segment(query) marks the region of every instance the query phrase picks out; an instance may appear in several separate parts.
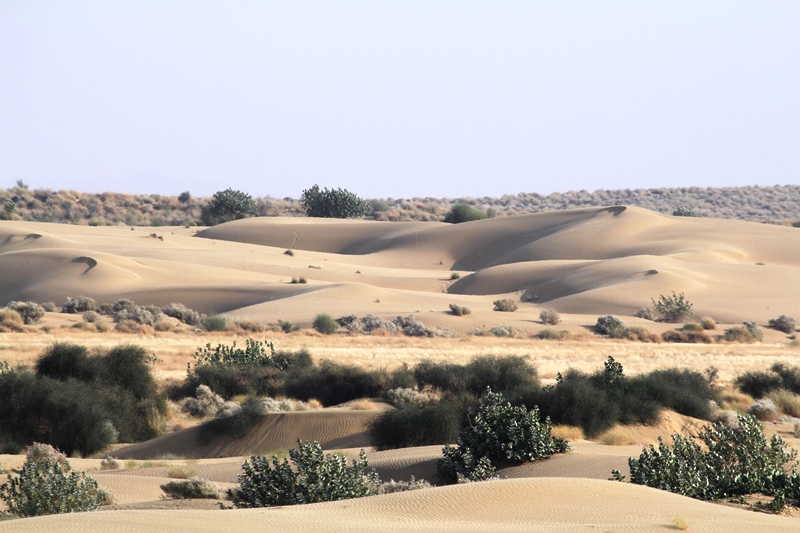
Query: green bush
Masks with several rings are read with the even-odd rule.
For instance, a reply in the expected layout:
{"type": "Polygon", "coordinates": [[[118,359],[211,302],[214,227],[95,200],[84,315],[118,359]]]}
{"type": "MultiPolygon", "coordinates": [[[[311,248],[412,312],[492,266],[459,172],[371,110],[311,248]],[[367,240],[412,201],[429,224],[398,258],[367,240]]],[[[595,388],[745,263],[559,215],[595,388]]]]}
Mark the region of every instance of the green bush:
{"type": "Polygon", "coordinates": [[[492,392],[489,387],[481,397],[477,410],[470,412],[468,421],[463,427],[457,439],[457,448],[446,445],[443,451],[444,458],[437,462],[437,475],[447,482],[456,482],[461,478],[473,481],[484,480],[494,476],[494,466],[497,462],[508,463],[520,463],[538,460],[555,453],[563,453],[570,448],[566,440],[551,436],[551,424],[549,418],[541,420],[537,408],[514,407],[500,394],[492,392]]]}
{"type": "Polygon", "coordinates": [[[266,341],[258,341],[248,338],[244,349],[236,347],[236,340],[229,346],[220,343],[212,350],[210,342],[203,347],[197,349],[194,357],[197,365],[234,366],[238,367],[267,366],[285,370],[290,363],[286,357],[277,357],[275,351],[273,343],[266,341]]]}
{"type": "Polygon", "coordinates": [[[50,347],[41,355],[37,359],[35,365],[36,376],[47,377],[57,380],[65,380],[71,377],[86,382],[94,380],[99,374],[99,368],[94,359],[90,359],[88,351],[84,346],[65,343],[56,343],[50,347]]]}
{"type": "Polygon", "coordinates": [[[241,219],[257,215],[257,207],[255,202],[249,194],[229,188],[223,191],[217,191],[207,205],[203,207],[201,215],[202,220],[205,225],[211,226],[225,222],[241,219]]]}
{"type": "Polygon", "coordinates": [[[303,209],[308,217],[333,218],[359,218],[369,214],[372,210],[370,204],[349,191],[345,189],[321,189],[316,184],[309,189],[303,191],[300,201],[303,209]]]}
{"type": "Polygon", "coordinates": [[[450,212],[444,217],[444,222],[456,224],[478,220],[486,219],[487,215],[482,211],[475,208],[468,204],[463,203],[459,203],[452,206],[450,212]]]}
{"type": "Polygon", "coordinates": [[[449,363],[435,363],[431,361],[422,361],[414,369],[414,378],[419,389],[430,387],[447,392],[456,393],[468,392],[478,396],[490,386],[494,391],[503,393],[531,387],[538,388],[540,384],[536,368],[531,365],[526,358],[519,356],[510,356],[498,357],[489,355],[476,357],[465,365],[449,363]]]}
{"type": "Polygon", "coordinates": [[[312,326],[317,332],[328,335],[336,332],[337,328],[336,322],[331,315],[322,313],[324,314],[318,314],[314,319],[312,326]]]}
{"type": "Polygon", "coordinates": [[[284,389],[287,396],[305,401],[315,398],[325,406],[336,405],[354,399],[366,397],[377,397],[394,386],[388,374],[382,371],[368,371],[355,366],[344,365],[325,360],[319,366],[313,366],[289,372],[284,389]]]}
{"type": "Polygon", "coordinates": [[[8,475],[8,481],[0,486],[0,498],[6,505],[5,513],[20,517],[30,517],[63,513],[92,511],[98,509],[108,498],[107,494],[99,488],[97,482],[83,473],[72,472],[68,461],[63,465],[49,458],[39,462],[27,461],[23,466],[19,476],[8,475]]]}
{"type": "Polygon", "coordinates": [[[219,315],[213,315],[202,318],[201,323],[202,326],[205,330],[210,332],[227,331],[229,327],[229,323],[227,318],[223,316],[219,315]]]}
{"type": "Polygon", "coordinates": [[[254,427],[258,425],[268,413],[262,406],[259,400],[255,398],[250,398],[243,403],[240,409],[230,416],[219,416],[202,424],[199,431],[199,439],[201,444],[208,444],[214,436],[231,436],[235,438],[240,438],[249,434],[254,427]]]}
{"type": "Polygon", "coordinates": [[[455,443],[459,432],[462,412],[457,405],[447,400],[439,401],[422,401],[402,403],[395,408],[386,411],[369,423],[369,430],[372,444],[380,450],[430,445],[455,443]]]}
{"type": "Polygon", "coordinates": [[[624,323],[618,317],[611,315],[607,315],[598,318],[594,328],[598,333],[615,337],[620,336],[625,327],[624,323]]]}
{"type": "Polygon", "coordinates": [[[787,366],[780,363],[776,363],[771,366],[769,371],[755,371],[747,372],[737,377],[734,381],[736,387],[743,392],[755,398],[760,398],[764,397],[773,391],[784,389],[796,394],[800,394],[800,367],[794,366],[787,366]]]}
{"type": "Polygon", "coordinates": [[[281,462],[274,456],[271,462],[264,456],[253,456],[242,465],[243,473],[238,476],[239,490],[229,490],[229,494],[236,508],[250,508],[313,503],[348,499],[369,496],[377,493],[379,483],[378,474],[374,472],[367,472],[368,464],[365,453],[361,450],[358,460],[354,459],[348,468],[347,458],[334,454],[325,455],[317,442],[301,442],[298,438],[298,448],[289,449],[289,456],[294,468],[286,458],[281,462]]]}
{"type": "Polygon", "coordinates": [[[777,435],[773,435],[768,444],[758,420],[752,417],[739,415],[737,427],[732,429],[721,423],[706,427],[696,438],[683,436],[679,434],[672,435],[674,444],[671,448],[659,440],[658,448],[652,446],[644,449],[638,459],[629,459],[632,483],[648,486],[703,500],[713,500],[756,493],[796,498],[800,493],[800,479],[795,471],[796,463],[796,451],[787,451],[784,441],[777,435]]]}
{"type": "Polygon", "coordinates": [[[658,300],[652,299],[651,300],[655,309],[661,316],[665,322],[674,323],[680,322],[691,315],[693,304],[687,301],[682,292],[678,295],[672,290],[672,296],[666,296],[661,293],[658,300]]]}

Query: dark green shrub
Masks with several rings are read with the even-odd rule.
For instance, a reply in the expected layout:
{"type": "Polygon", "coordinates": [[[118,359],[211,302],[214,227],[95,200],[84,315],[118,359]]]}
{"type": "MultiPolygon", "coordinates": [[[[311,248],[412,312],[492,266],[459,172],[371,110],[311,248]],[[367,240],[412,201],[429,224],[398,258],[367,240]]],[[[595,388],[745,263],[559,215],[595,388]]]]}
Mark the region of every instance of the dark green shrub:
{"type": "Polygon", "coordinates": [[[359,218],[369,214],[371,210],[371,205],[346,189],[321,189],[316,184],[309,189],[303,191],[300,201],[307,217],[336,218],[359,218]]]}
{"type": "Polygon", "coordinates": [[[82,473],[72,472],[68,462],[63,465],[49,458],[39,462],[27,461],[23,466],[19,476],[8,475],[8,481],[0,486],[0,498],[7,506],[5,513],[20,517],[30,517],[54,514],[91,511],[96,510],[108,499],[107,494],[100,489],[96,481],[82,473]]]}
{"type": "Polygon", "coordinates": [[[36,375],[40,377],[47,377],[57,380],[65,380],[71,377],[86,382],[93,381],[98,375],[100,370],[95,359],[90,359],[88,351],[84,346],[65,343],[56,343],[47,349],[37,360],[35,364],[36,375]]]}
{"type": "Polygon", "coordinates": [[[745,393],[755,398],[761,398],[767,396],[770,392],[781,389],[787,390],[796,394],[800,394],[800,367],[794,366],[787,366],[781,363],[774,363],[769,371],[751,371],[737,377],[734,382],[735,386],[745,393]]]}
{"type": "Polygon", "coordinates": [[[450,212],[444,217],[444,222],[456,224],[478,220],[486,219],[487,215],[483,211],[476,209],[468,204],[460,203],[452,206],[450,212]]]}
{"type": "Polygon", "coordinates": [[[185,204],[189,202],[192,198],[190,191],[186,191],[181,193],[178,197],[178,201],[181,203],[185,204]]]}
{"type": "Polygon", "coordinates": [[[644,449],[638,459],[629,459],[632,483],[648,486],[703,500],[713,500],[756,493],[789,495],[796,498],[800,484],[800,479],[795,471],[796,463],[796,451],[787,451],[785,442],[776,434],[767,442],[760,424],[754,417],[739,415],[737,428],[731,429],[720,423],[707,427],[695,438],[676,434],[672,436],[674,444],[671,448],[659,440],[658,448],[652,446],[644,449]]]}
{"type": "Polygon", "coordinates": [[[789,334],[793,333],[796,329],[796,322],[794,318],[790,316],[785,315],[781,315],[780,317],[774,319],[770,319],[768,323],[769,327],[785,333],[789,334]]]}
{"type": "Polygon", "coordinates": [[[390,388],[389,376],[386,372],[378,371],[367,371],[356,366],[344,365],[325,360],[319,365],[295,371],[290,371],[285,385],[284,392],[287,396],[305,401],[314,398],[321,402],[324,406],[336,405],[354,399],[366,397],[377,397],[390,388]]]}
{"type": "Polygon", "coordinates": [[[205,422],[200,426],[199,437],[201,444],[208,444],[214,436],[230,436],[238,438],[248,435],[255,426],[268,414],[261,405],[258,399],[250,398],[242,404],[241,409],[230,416],[221,416],[205,422]]]}
{"type": "Polygon", "coordinates": [[[516,356],[497,357],[490,355],[477,357],[465,365],[446,363],[436,363],[429,361],[422,361],[414,369],[414,375],[418,388],[430,387],[447,392],[457,393],[468,392],[478,396],[489,386],[495,391],[503,393],[523,388],[540,386],[537,371],[524,357],[516,356]]]}
{"type": "Polygon", "coordinates": [[[202,327],[207,331],[212,332],[223,331],[227,331],[229,327],[229,323],[227,318],[223,316],[219,315],[213,315],[202,318],[201,323],[202,327]]]}
{"type": "Polygon", "coordinates": [[[690,217],[701,217],[701,215],[692,209],[680,205],[674,209],[672,214],[673,216],[690,217]]]}
{"type": "Polygon", "coordinates": [[[337,329],[337,325],[336,322],[331,315],[322,313],[316,316],[313,322],[312,327],[318,332],[326,335],[335,333],[337,329]]]}
{"type": "Polygon", "coordinates": [[[501,394],[493,393],[488,387],[486,392],[481,396],[477,410],[470,412],[468,421],[463,427],[457,439],[457,447],[446,446],[443,450],[444,458],[437,463],[437,474],[447,482],[455,482],[460,478],[476,481],[487,479],[494,476],[494,465],[498,463],[520,463],[538,460],[555,453],[562,453],[570,449],[567,440],[550,436],[551,424],[548,417],[541,421],[538,408],[513,407],[501,394]]]}
{"type": "Polygon", "coordinates": [[[677,294],[672,290],[672,296],[666,296],[661,293],[658,300],[652,299],[651,300],[655,309],[661,316],[665,322],[674,323],[680,322],[691,315],[693,304],[686,300],[683,293],[677,294]]]}
{"type": "Polygon", "coordinates": [[[266,341],[258,341],[248,338],[244,349],[236,347],[236,340],[229,346],[220,343],[212,350],[210,342],[204,347],[197,349],[194,357],[197,365],[234,366],[238,367],[269,366],[284,370],[289,366],[289,359],[276,356],[273,343],[266,341]]]}
{"type": "Polygon", "coordinates": [[[401,403],[396,408],[385,411],[371,422],[369,426],[371,443],[380,450],[429,445],[454,443],[459,433],[462,414],[458,406],[446,400],[438,401],[401,403]]]}
{"type": "Polygon", "coordinates": [[[348,468],[347,458],[334,454],[324,455],[319,443],[301,442],[298,438],[298,448],[289,449],[290,460],[294,467],[285,458],[282,463],[274,456],[271,462],[264,456],[253,456],[242,465],[243,473],[238,477],[239,489],[228,492],[236,508],[251,508],[271,506],[302,504],[341,500],[369,496],[377,493],[379,481],[377,472],[367,472],[368,464],[365,453],[361,451],[358,460],[354,459],[348,468]]]}
{"type": "Polygon", "coordinates": [[[229,188],[223,191],[217,191],[207,205],[203,207],[201,215],[202,220],[205,225],[211,226],[225,222],[241,219],[257,215],[257,207],[252,197],[246,193],[229,188]]]}
{"type": "Polygon", "coordinates": [[[597,332],[604,335],[608,335],[615,338],[621,334],[625,327],[624,323],[618,317],[611,315],[607,315],[598,318],[594,328],[597,332]]]}

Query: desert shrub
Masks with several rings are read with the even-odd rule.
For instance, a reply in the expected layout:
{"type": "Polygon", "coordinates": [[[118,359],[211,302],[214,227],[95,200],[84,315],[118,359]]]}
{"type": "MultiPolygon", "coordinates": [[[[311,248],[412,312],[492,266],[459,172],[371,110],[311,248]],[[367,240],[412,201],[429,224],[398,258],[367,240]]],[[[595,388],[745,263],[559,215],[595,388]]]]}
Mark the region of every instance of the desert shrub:
{"type": "Polygon", "coordinates": [[[633,326],[631,327],[625,327],[615,333],[615,337],[633,341],[658,343],[662,340],[660,336],[651,332],[645,328],[637,326],[633,326]]]}
{"type": "Polygon", "coordinates": [[[550,328],[546,328],[539,331],[536,335],[537,338],[544,340],[560,340],[562,337],[562,333],[557,330],[550,328]]]}
{"type": "Polygon", "coordinates": [[[290,364],[289,359],[284,356],[276,354],[273,343],[266,341],[258,341],[248,338],[244,348],[237,348],[235,340],[230,346],[223,344],[218,344],[213,350],[210,343],[197,349],[194,357],[196,365],[233,366],[238,367],[266,366],[285,370],[290,364]]]}
{"type": "Polygon", "coordinates": [[[6,307],[15,311],[19,314],[22,319],[24,324],[29,325],[37,323],[44,317],[45,311],[43,307],[36,303],[31,301],[21,302],[12,301],[7,304],[6,307]]]}
{"type": "Polygon", "coordinates": [[[37,358],[35,365],[36,376],[47,377],[57,380],[65,380],[71,377],[86,382],[94,380],[99,375],[99,369],[96,360],[90,358],[87,350],[84,346],[66,343],[55,343],[37,358]]]}
{"type": "Polygon", "coordinates": [[[35,442],[26,448],[26,462],[32,462],[39,463],[49,459],[60,464],[65,465],[67,460],[65,455],[49,444],[35,442]]]}
{"type": "Polygon", "coordinates": [[[267,413],[256,398],[248,398],[239,409],[232,410],[228,413],[231,416],[218,416],[201,424],[199,432],[199,439],[201,444],[208,444],[214,436],[232,436],[236,438],[243,437],[249,434],[256,425],[261,422],[267,413]]]}
{"type": "Polygon", "coordinates": [[[24,330],[23,325],[23,320],[20,314],[16,311],[4,308],[0,310],[0,332],[6,332],[8,331],[19,332],[24,330]]]}
{"type": "Polygon", "coordinates": [[[763,336],[763,331],[760,329],[755,321],[744,321],[743,324],[748,331],[751,335],[754,340],[758,341],[762,340],[763,336]]]}
{"type": "Polygon", "coordinates": [[[725,341],[730,342],[748,343],[755,342],[755,340],[749,330],[743,326],[734,326],[725,330],[723,337],[725,341]]]}
{"type": "Polygon", "coordinates": [[[737,377],[733,382],[739,390],[753,397],[763,397],[775,390],[784,388],[782,376],[774,371],[774,365],[772,370],[764,372],[760,371],[753,371],[747,372],[737,377]]]}
{"type": "Polygon", "coordinates": [[[28,461],[24,464],[18,476],[7,475],[7,483],[0,485],[0,498],[6,505],[5,513],[20,517],[29,517],[63,513],[93,511],[99,508],[108,498],[107,494],[100,489],[96,481],[83,473],[73,472],[68,462],[61,463],[48,458],[40,462],[28,461]]]}
{"type": "Polygon", "coordinates": [[[388,482],[381,483],[377,492],[379,494],[388,494],[422,489],[431,487],[431,484],[423,479],[417,480],[412,475],[409,481],[394,481],[393,479],[388,482]]]}
{"type": "Polygon", "coordinates": [[[476,357],[465,365],[449,363],[436,363],[427,360],[419,363],[414,369],[414,376],[417,386],[421,389],[429,387],[456,394],[466,392],[478,395],[488,387],[497,392],[505,393],[521,389],[534,388],[539,388],[540,384],[537,371],[524,357],[516,356],[510,356],[498,357],[490,355],[476,357]]]}
{"type": "Polygon", "coordinates": [[[121,464],[119,460],[108,454],[101,462],[100,466],[101,470],[115,470],[121,468],[121,464]]]}
{"type": "Polygon", "coordinates": [[[487,215],[482,211],[475,208],[468,204],[463,203],[459,203],[452,206],[449,212],[444,218],[444,222],[456,224],[478,220],[486,219],[487,215]]]}
{"type": "Polygon", "coordinates": [[[673,290],[671,296],[660,295],[658,300],[651,299],[653,306],[665,322],[675,323],[680,322],[691,315],[693,304],[686,300],[683,293],[677,294],[673,290]]]}
{"type": "Polygon", "coordinates": [[[401,331],[405,335],[419,337],[431,337],[435,335],[430,329],[421,322],[415,319],[413,315],[411,315],[406,317],[398,316],[393,322],[396,328],[401,331]]]}
{"type": "Polygon", "coordinates": [[[711,338],[701,330],[702,331],[696,331],[692,329],[685,331],[667,330],[661,334],[661,338],[664,342],[677,343],[700,343],[709,344],[713,342],[711,338]]]}
{"type": "Polygon", "coordinates": [[[223,191],[217,191],[207,205],[203,207],[201,217],[204,224],[210,226],[230,221],[257,215],[258,211],[254,200],[249,194],[229,188],[223,191]]]}
{"type": "Polygon", "coordinates": [[[328,335],[336,332],[337,326],[336,321],[328,314],[323,313],[317,315],[314,319],[312,326],[317,332],[328,335]]]}
{"type": "Polygon", "coordinates": [[[161,490],[166,494],[168,498],[177,499],[220,499],[220,489],[216,484],[201,478],[193,477],[193,478],[182,480],[176,480],[160,485],[161,490]]]}
{"type": "Polygon", "coordinates": [[[85,322],[90,323],[96,323],[100,320],[100,316],[101,316],[98,312],[94,311],[85,311],[82,316],[85,322]]]}
{"type": "Polygon", "coordinates": [[[514,337],[514,332],[512,328],[505,326],[494,326],[488,330],[490,334],[496,337],[514,337]]]}
{"type": "Polygon", "coordinates": [[[716,323],[714,319],[706,316],[701,318],[700,323],[701,327],[705,330],[715,330],[716,328],[716,323]]]}
{"type": "Polygon", "coordinates": [[[656,319],[652,308],[645,306],[636,311],[633,316],[635,317],[644,319],[652,321],[656,319]]]}
{"type": "Polygon", "coordinates": [[[681,205],[680,205],[674,209],[672,213],[673,216],[688,217],[701,217],[701,215],[692,209],[681,205]]]}
{"type": "Polygon", "coordinates": [[[525,406],[513,407],[501,394],[492,392],[488,387],[486,391],[481,397],[477,409],[470,412],[468,418],[456,440],[457,448],[446,445],[443,451],[444,458],[437,462],[437,475],[448,482],[456,482],[460,477],[472,481],[480,481],[494,476],[494,465],[498,462],[522,463],[544,458],[555,453],[563,453],[569,449],[569,443],[563,439],[551,436],[551,424],[548,417],[542,421],[536,406],[529,411],[525,406]]]}
{"type": "Polygon", "coordinates": [[[196,327],[201,325],[201,317],[199,313],[186,307],[182,304],[173,302],[163,308],[162,312],[167,316],[178,319],[182,323],[196,327]]]}
{"type": "Polygon", "coordinates": [[[283,505],[290,505],[333,501],[368,496],[377,493],[379,482],[377,473],[367,471],[368,463],[364,451],[348,466],[347,458],[334,454],[324,454],[318,442],[301,442],[298,438],[298,447],[288,451],[292,466],[286,458],[281,462],[274,456],[271,462],[264,456],[253,456],[242,465],[243,473],[238,478],[240,489],[228,492],[236,508],[250,508],[283,505]]]}
{"type": "Polygon", "coordinates": [[[186,191],[181,193],[178,197],[178,201],[183,204],[185,204],[189,202],[192,198],[190,191],[186,191]]]}
{"type": "Polygon", "coordinates": [[[560,316],[555,310],[549,309],[545,309],[540,312],[540,320],[543,324],[552,325],[557,325],[561,320],[560,316]]]}
{"type": "Polygon", "coordinates": [[[452,314],[456,316],[465,316],[471,314],[471,310],[469,308],[455,304],[449,304],[449,307],[452,314]]]}
{"type": "Polygon", "coordinates": [[[397,387],[386,391],[384,396],[388,402],[396,406],[402,404],[424,401],[430,399],[430,395],[418,391],[409,387],[397,387]]]}
{"type": "Polygon", "coordinates": [[[456,280],[460,279],[461,275],[457,272],[453,272],[452,274],[451,272],[450,279],[452,280],[456,280]]]}
{"type": "Polygon", "coordinates": [[[359,218],[369,214],[371,210],[370,204],[348,190],[339,188],[330,190],[326,188],[321,190],[317,184],[303,191],[300,201],[307,217],[336,218],[359,218]]]}
{"type": "Polygon", "coordinates": [[[518,308],[517,303],[510,299],[501,299],[493,302],[494,310],[502,312],[515,312],[518,308]]]}
{"type": "Polygon", "coordinates": [[[287,333],[287,334],[299,330],[299,328],[290,321],[284,320],[278,320],[278,324],[282,332],[287,333]]]}
{"type": "MultiPolygon", "coordinates": [[[[115,325],[115,330],[121,333],[136,334],[141,334],[145,333],[152,332],[149,326],[140,323],[134,320],[123,320],[115,325]]],[[[75,327],[81,324],[88,327],[88,323],[80,323],[72,327],[75,327]]]]}
{"type": "Polygon", "coordinates": [[[56,312],[59,310],[55,303],[52,301],[48,301],[41,304],[42,308],[47,312],[56,312]]]}
{"type": "Polygon", "coordinates": [[[289,372],[284,389],[285,395],[307,401],[314,397],[325,406],[335,405],[358,398],[379,396],[382,392],[391,388],[389,376],[385,371],[370,371],[354,366],[340,364],[325,360],[320,365],[289,372]]]}
{"type": "MultiPolygon", "coordinates": [[[[117,300],[112,304],[108,314],[115,314],[124,311],[131,313],[135,312],[135,311],[138,306],[131,299],[122,298],[117,300]]],[[[103,306],[100,306],[105,310],[108,309],[103,306]]]]}
{"type": "Polygon", "coordinates": [[[97,309],[97,304],[95,300],[89,297],[81,295],[76,300],[68,296],[62,306],[61,312],[72,314],[81,313],[87,311],[93,311],[97,309]]]}
{"type": "Polygon", "coordinates": [[[629,459],[631,482],[703,500],[714,500],[755,493],[774,495],[780,493],[796,498],[799,480],[794,470],[796,451],[787,451],[784,441],[776,434],[767,442],[760,425],[754,417],[739,415],[737,427],[733,430],[720,423],[707,427],[695,437],[686,437],[679,434],[672,435],[674,444],[671,448],[660,440],[657,448],[653,446],[643,449],[638,459],[629,459]]]}
{"type": "Polygon", "coordinates": [[[207,385],[198,386],[195,394],[196,398],[187,398],[183,403],[181,407],[181,411],[187,413],[191,416],[198,418],[203,418],[215,415],[225,402],[223,398],[213,392],[207,385]]]}
{"type": "Polygon", "coordinates": [[[794,318],[790,316],[785,315],[781,315],[780,317],[774,319],[770,319],[768,323],[769,327],[785,333],[789,334],[794,332],[796,328],[796,322],[794,318]]]}
{"type": "Polygon", "coordinates": [[[212,332],[223,331],[227,331],[229,327],[229,323],[227,318],[223,316],[219,315],[213,315],[202,318],[201,322],[201,326],[207,331],[212,332]]]}
{"type": "Polygon", "coordinates": [[[794,366],[787,366],[781,363],[775,363],[770,368],[771,371],[779,376],[781,380],[781,387],[799,395],[800,393],[800,367],[794,366]]]}
{"type": "Polygon", "coordinates": [[[447,400],[439,401],[417,401],[398,404],[396,409],[387,410],[369,423],[369,430],[372,444],[381,450],[418,446],[454,443],[459,433],[462,413],[458,406],[447,400]]]}
{"type": "Polygon", "coordinates": [[[622,320],[612,315],[606,315],[598,318],[594,328],[596,332],[613,337],[620,335],[625,326],[622,320]]]}
{"type": "Polygon", "coordinates": [[[778,411],[776,406],[772,400],[768,398],[762,398],[756,400],[747,412],[758,420],[765,421],[775,421],[778,417],[778,411]]]}

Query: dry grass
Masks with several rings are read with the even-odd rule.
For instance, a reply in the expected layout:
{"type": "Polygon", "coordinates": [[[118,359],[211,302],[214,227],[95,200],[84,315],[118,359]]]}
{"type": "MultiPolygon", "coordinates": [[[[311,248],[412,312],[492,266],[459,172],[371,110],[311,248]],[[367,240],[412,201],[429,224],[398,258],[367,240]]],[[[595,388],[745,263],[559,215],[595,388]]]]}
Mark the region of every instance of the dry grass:
{"type": "Polygon", "coordinates": [[[167,477],[175,479],[188,479],[197,475],[195,470],[175,466],[177,467],[171,467],[167,472],[167,477]]]}
{"type": "Polygon", "coordinates": [[[352,410],[366,411],[370,411],[377,410],[377,406],[374,402],[368,401],[357,401],[349,405],[352,410]]]}
{"type": "Polygon", "coordinates": [[[742,413],[747,412],[754,401],[752,397],[744,393],[731,389],[726,389],[720,392],[720,407],[724,410],[730,410],[742,413]]]}
{"type": "Polygon", "coordinates": [[[784,389],[780,389],[769,393],[767,397],[772,400],[779,411],[784,414],[793,417],[800,417],[800,395],[796,394],[784,389]]]}
{"type": "Polygon", "coordinates": [[[671,527],[674,529],[683,531],[688,529],[689,525],[688,520],[683,516],[679,515],[672,518],[671,523],[671,527]]]}
{"type": "Polygon", "coordinates": [[[585,438],[582,428],[574,426],[562,425],[552,425],[551,436],[563,438],[569,440],[584,440],[585,438]]]}
{"type": "Polygon", "coordinates": [[[624,446],[634,444],[633,439],[629,436],[625,430],[617,426],[611,428],[599,436],[597,440],[603,444],[611,446],[624,446]]]}

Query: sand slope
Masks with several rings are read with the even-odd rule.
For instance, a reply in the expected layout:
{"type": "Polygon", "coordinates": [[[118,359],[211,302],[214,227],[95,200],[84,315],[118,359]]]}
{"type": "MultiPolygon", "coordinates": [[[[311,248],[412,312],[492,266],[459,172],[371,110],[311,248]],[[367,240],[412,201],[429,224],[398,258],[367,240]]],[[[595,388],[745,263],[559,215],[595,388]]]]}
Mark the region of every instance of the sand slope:
{"type": "Polygon", "coordinates": [[[3,523],[3,531],[47,533],[129,531],[161,533],[165,531],[228,532],[270,531],[291,532],[326,531],[376,532],[427,532],[590,531],[630,530],[659,532],[669,530],[676,517],[686,521],[690,530],[727,533],[761,531],[781,532],[798,531],[795,519],[745,511],[694,500],[654,489],[609,481],[556,478],[504,480],[445,487],[345,501],[267,509],[218,511],[160,510],[84,513],[19,520],[3,523]]]}
{"type": "Polygon", "coordinates": [[[88,227],[9,221],[0,222],[0,302],[25,299],[62,301],[68,295],[86,294],[104,302],[124,297],[161,306],[175,300],[204,312],[228,312],[235,316],[275,322],[280,318],[307,324],[318,311],[335,315],[375,313],[388,317],[423,312],[446,316],[449,303],[469,306],[475,314],[452,325],[462,331],[501,319],[518,327],[535,321],[542,305],[566,313],[630,315],[660,293],[685,292],[697,316],[711,315],[720,322],[733,323],[754,319],[763,322],[780,314],[800,315],[800,301],[794,296],[800,287],[800,231],[794,228],[738,221],[667,216],[637,208],[615,206],[496,218],[455,225],[439,223],[399,223],[298,218],[254,218],[231,222],[200,231],[184,228],[88,227]],[[492,312],[492,301],[503,296],[519,300],[524,293],[536,303],[522,303],[518,314],[501,316],[492,312]],[[308,284],[290,284],[292,278],[306,277],[308,284]],[[458,281],[449,279],[453,270],[462,276],[458,281]],[[291,247],[295,255],[282,253],[291,247]]]}

